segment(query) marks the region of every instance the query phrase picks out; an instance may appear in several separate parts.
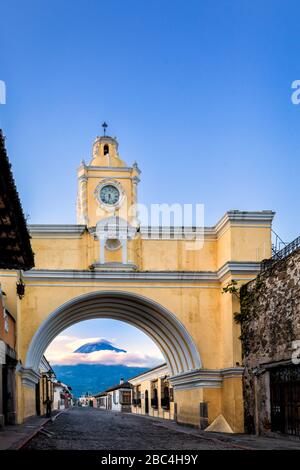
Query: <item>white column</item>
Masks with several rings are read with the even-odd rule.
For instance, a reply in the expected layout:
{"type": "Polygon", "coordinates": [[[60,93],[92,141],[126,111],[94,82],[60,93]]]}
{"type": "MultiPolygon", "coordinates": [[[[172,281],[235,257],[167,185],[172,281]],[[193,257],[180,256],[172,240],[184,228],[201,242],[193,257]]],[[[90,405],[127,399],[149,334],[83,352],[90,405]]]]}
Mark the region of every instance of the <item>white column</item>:
{"type": "Polygon", "coordinates": [[[105,245],[105,240],[102,238],[100,238],[100,264],[104,264],[105,262],[105,249],[104,251],[105,245]]]}
{"type": "Polygon", "coordinates": [[[127,239],[122,239],[121,244],[122,242],[122,262],[123,264],[127,264],[127,239]]]}

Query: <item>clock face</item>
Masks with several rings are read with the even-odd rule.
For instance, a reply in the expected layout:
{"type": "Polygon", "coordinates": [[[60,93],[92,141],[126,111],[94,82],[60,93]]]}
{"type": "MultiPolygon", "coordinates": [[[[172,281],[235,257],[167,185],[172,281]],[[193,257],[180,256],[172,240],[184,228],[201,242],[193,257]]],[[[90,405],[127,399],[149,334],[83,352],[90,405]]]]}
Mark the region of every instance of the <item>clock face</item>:
{"type": "Polygon", "coordinates": [[[99,196],[102,203],[109,205],[114,205],[118,203],[120,197],[120,193],[118,189],[115,186],[111,185],[106,185],[101,188],[99,196]]]}

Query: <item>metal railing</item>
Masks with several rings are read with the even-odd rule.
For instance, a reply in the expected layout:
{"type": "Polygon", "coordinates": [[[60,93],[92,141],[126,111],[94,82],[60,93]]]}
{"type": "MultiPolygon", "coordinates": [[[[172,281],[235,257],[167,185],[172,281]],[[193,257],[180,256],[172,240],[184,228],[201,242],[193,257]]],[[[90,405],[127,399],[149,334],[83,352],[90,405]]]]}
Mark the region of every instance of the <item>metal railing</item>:
{"type": "Polygon", "coordinates": [[[282,249],[287,245],[287,243],[283,241],[279,235],[272,229],[272,236],[273,234],[272,241],[272,256],[282,249]]]}
{"type": "Polygon", "coordinates": [[[295,251],[300,248],[300,236],[294,240],[290,243],[286,245],[280,250],[273,254],[273,255],[270,259],[264,260],[262,261],[261,266],[261,271],[264,271],[270,268],[276,262],[285,258],[289,255],[295,251]]]}

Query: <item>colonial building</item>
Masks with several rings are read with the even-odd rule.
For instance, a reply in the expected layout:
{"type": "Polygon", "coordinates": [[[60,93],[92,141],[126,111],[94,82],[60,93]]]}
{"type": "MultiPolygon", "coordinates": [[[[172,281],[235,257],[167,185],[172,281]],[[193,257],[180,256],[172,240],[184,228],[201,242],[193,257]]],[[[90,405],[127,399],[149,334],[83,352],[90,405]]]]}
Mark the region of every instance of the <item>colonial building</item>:
{"type": "Polygon", "coordinates": [[[101,409],[123,412],[131,412],[131,391],[133,387],[129,382],[125,382],[122,378],[119,384],[109,388],[99,394],[95,395],[97,402],[97,407],[101,409]]]}
{"type": "MultiPolygon", "coordinates": [[[[233,431],[244,431],[240,334],[239,327],[234,321],[234,313],[239,307],[237,299],[222,294],[222,290],[233,278],[240,282],[246,282],[254,278],[259,271],[261,260],[271,256],[271,225],[274,214],[270,211],[253,212],[229,211],[212,227],[162,226],[151,221],[151,226],[139,224],[138,189],[140,182],[140,170],[135,162],[131,167],[120,157],[117,139],[107,136],[96,137],[89,163],[81,162],[78,172],[77,225],[31,225],[30,230],[36,263],[35,268],[22,274],[23,294],[21,301],[14,290],[19,272],[0,272],[0,278],[4,291],[13,293],[9,298],[9,311],[14,315],[18,314],[21,332],[18,336],[17,351],[22,364],[18,374],[18,422],[35,413],[35,385],[40,378],[39,365],[44,352],[52,340],[66,328],[79,321],[95,318],[108,318],[124,321],[144,331],[161,350],[166,362],[178,421],[198,426],[206,416],[208,425],[222,415],[233,431]]],[[[158,192],[154,181],[153,190],[158,192]]]]}
{"type": "Polygon", "coordinates": [[[271,259],[263,263],[263,272],[255,279],[241,288],[241,313],[238,317],[242,329],[243,358],[245,367],[244,384],[245,408],[245,419],[246,431],[261,434],[276,432],[300,436],[300,286],[299,282],[300,264],[300,237],[280,251],[271,259]]]}
{"type": "Polygon", "coordinates": [[[16,391],[17,337],[18,329],[16,304],[23,294],[23,285],[21,271],[34,267],[34,258],[30,243],[30,239],[21,205],[14,181],[6,151],[2,130],[0,128],[0,268],[5,274],[10,272],[6,270],[14,270],[14,283],[6,285],[4,290],[0,281],[0,428],[5,424],[14,424],[16,419],[16,391]]]}
{"type": "Polygon", "coordinates": [[[167,364],[163,364],[130,379],[129,378],[129,383],[133,385],[132,402],[132,413],[141,414],[167,419],[176,419],[176,408],[174,405],[174,391],[169,379],[170,379],[169,370],[167,364]]]}
{"type": "Polygon", "coordinates": [[[53,410],[63,410],[68,408],[71,406],[73,406],[73,402],[72,389],[69,385],[67,385],[58,380],[54,380],[53,383],[53,407],[52,405],[53,410]]]}
{"type": "Polygon", "coordinates": [[[56,376],[51,366],[47,360],[45,356],[43,356],[40,362],[39,368],[39,372],[40,378],[35,388],[36,394],[36,414],[39,416],[44,416],[47,411],[47,400],[51,400],[51,408],[53,408],[54,396],[54,385],[56,376]]]}

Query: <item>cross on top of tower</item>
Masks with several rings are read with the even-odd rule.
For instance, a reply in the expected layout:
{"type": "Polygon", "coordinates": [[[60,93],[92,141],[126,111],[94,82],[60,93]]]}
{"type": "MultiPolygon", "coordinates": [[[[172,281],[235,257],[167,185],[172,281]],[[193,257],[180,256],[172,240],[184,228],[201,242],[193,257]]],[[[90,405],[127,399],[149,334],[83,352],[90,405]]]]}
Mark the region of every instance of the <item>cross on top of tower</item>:
{"type": "Polygon", "coordinates": [[[103,130],[104,135],[103,133],[104,137],[106,134],[106,130],[108,126],[109,125],[105,122],[104,121],[102,125],[103,129],[103,130]]]}

